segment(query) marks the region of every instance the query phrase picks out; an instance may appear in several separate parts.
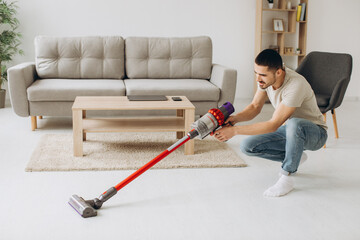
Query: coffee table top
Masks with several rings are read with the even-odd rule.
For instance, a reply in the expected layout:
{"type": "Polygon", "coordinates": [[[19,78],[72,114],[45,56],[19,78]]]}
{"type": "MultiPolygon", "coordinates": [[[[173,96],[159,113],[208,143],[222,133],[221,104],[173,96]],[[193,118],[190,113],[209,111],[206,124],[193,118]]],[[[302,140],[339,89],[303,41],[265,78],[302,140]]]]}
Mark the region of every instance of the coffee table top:
{"type": "Polygon", "coordinates": [[[166,101],[129,101],[126,96],[77,96],[72,107],[72,110],[146,110],[153,109],[151,110],[165,109],[163,110],[172,109],[195,109],[194,105],[184,96],[177,96],[182,98],[182,101],[174,101],[170,98],[173,96],[167,96],[168,100],[166,101]]]}

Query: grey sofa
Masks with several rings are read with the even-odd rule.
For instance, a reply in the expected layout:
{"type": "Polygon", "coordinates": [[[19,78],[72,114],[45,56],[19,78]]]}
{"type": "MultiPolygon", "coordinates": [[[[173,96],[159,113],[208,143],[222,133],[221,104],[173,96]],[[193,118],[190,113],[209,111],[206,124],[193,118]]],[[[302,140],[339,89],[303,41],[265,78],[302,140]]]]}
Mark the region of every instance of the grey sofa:
{"type": "Polygon", "coordinates": [[[8,69],[9,89],[11,103],[16,114],[23,117],[50,116],[71,116],[71,107],[76,96],[114,96],[137,95],[178,95],[187,96],[196,108],[196,115],[203,115],[210,109],[218,106],[227,101],[233,102],[235,94],[237,71],[212,63],[212,42],[210,38],[205,36],[184,38],[163,38],[129,37],[125,39],[119,36],[103,37],[61,37],[39,36],[35,40],[35,63],[23,63],[8,69]]]}

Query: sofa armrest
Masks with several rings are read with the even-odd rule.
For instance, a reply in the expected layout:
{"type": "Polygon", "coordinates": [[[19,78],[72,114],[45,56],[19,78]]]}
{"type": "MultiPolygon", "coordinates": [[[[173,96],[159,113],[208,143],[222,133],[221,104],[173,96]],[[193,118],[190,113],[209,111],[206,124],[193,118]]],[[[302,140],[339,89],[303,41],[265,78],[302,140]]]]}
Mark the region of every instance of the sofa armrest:
{"type": "Polygon", "coordinates": [[[221,65],[215,64],[213,64],[212,69],[211,77],[210,78],[210,82],[220,88],[221,92],[220,91],[220,96],[219,103],[222,104],[228,101],[232,103],[234,102],[236,88],[237,78],[237,72],[235,69],[231,69],[221,65]]]}
{"type": "Polygon", "coordinates": [[[15,113],[20,116],[25,117],[29,116],[29,106],[27,94],[27,88],[34,82],[36,78],[36,74],[35,63],[31,62],[23,63],[12,67],[8,69],[9,94],[12,107],[15,113]]]}

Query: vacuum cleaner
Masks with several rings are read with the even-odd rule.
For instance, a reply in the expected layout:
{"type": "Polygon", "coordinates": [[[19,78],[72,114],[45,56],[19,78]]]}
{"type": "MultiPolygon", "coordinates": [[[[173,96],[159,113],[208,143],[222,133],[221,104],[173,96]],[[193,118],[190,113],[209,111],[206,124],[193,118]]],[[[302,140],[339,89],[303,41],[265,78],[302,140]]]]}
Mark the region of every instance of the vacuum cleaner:
{"type": "Polygon", "coordinates": [[[224,124],[226,120],[234,111],[234,106],[229,102],[227,102],[219,108],[214,108],[209,110],[208,112],[195,122],[191,126],[192,130],[186,134],[183,138],[179,140],[164,151],[146,164],[140,168],[121,182],[115,186],[110,188],[98,197],[91,200],[85,200],[77,195],[72,195],[68,202],[83,218],[97,216],[97,209],[100,209],[104,202],[105,202],[115,195],[118,191],[124,187],[153,166],[171,153],[191,139],[198,137],[201,139],[203,139],[208,135],[224,124]]]}

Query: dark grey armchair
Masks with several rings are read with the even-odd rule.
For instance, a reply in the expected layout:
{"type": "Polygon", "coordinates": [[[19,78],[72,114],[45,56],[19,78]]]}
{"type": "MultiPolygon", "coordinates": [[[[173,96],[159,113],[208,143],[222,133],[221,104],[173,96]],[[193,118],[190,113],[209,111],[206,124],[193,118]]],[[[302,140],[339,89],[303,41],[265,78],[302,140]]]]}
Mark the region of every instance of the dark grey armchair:
{"type": "Polygon", "coordinates": [[[331,111],[333,119],[335,132],[335,137],[338,138],[338,131],[336,119],[335,109],[341,105],[346,90],[349,83],[352,70],[352,55],[340,53],[316,52],[316,51],[308,54],[296,70],[300,74],[304,76],[312,87],[316,97],[317,103],[324,116],[326,122],[326,112],[331,111]]]}

